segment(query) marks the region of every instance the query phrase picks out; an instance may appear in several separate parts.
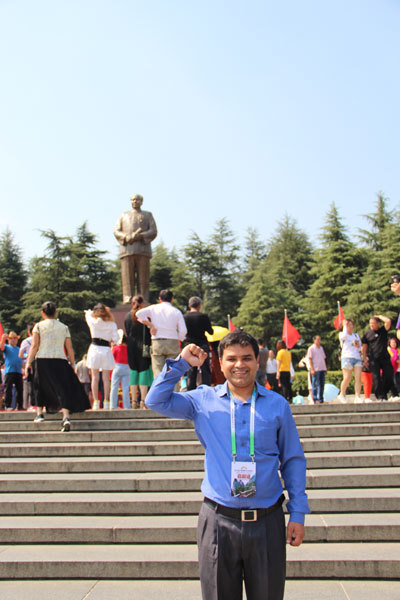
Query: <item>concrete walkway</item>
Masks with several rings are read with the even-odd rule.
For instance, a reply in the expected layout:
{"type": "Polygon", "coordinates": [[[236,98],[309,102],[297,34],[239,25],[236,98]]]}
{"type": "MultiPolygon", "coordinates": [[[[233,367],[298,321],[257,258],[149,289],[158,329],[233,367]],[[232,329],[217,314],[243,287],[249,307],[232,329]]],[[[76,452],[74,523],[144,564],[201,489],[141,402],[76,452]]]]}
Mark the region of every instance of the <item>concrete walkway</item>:
{"type": "MultiPolygon", "coordinates": [[[[52,581],[5,581],[0,583],[2,600],[69,600],[110,600],[116,598],[120,600],[201,600],[200,585],[198,581],[124,581],[104,580],[100,581],[90,580],[54,580],[52,581]]],[[[287,582],[285,600],[377,600],[400,600],[400,582],[384,581],[328,581],[318,580],[312,581],[292,580],[287,582]]]]}

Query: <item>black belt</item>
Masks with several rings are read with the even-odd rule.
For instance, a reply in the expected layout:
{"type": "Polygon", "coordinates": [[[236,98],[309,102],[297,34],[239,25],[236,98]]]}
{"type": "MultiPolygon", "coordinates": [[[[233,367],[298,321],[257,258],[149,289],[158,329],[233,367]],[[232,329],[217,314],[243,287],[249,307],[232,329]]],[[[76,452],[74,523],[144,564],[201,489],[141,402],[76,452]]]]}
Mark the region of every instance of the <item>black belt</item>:
{"type": "Polygon", "coordinates": [[[212,500],[206,497],[205,497],[203,502],[216,509],[217,512],[225,516],[247,522],[255,521],[272,512],[281,506],[286,498],[283,493],[275,504],[267,508],[249,509],[245,509],[243,510],[229,507],[219,504],[212,500]]]}
{"type": "Polygon", "coordinates": [[[99,346],[110,347],[110,342],[101,338],[92,338],[91,341],[92,344],[99,346]]]}

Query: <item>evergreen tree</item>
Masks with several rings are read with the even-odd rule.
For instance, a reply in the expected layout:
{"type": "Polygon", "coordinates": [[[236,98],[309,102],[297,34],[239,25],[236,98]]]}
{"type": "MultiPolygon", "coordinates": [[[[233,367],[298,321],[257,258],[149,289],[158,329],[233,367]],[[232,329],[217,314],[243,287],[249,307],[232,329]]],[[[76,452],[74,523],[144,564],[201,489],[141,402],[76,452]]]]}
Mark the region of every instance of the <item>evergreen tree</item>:
{"type": "Polygon", "coordinates": [[[112,262],[104,259],[105,252],[98,250],[96,246],[96,236],[88,231],[86,222],[77,231],[75,238],[57,236],[53,230],[42,231],[42,236],[49,240],[45,256],[33,258],[30,264],[30,276],[28,290],[24,296],[24,308],[19,319],[24,321],[40,319],[40,306],[46,299],[56,302],[59,319],[69,326],[77,357],[85,352],[90,342],[90,334],[84,318],[84,310],[92,307],[99,301],[111,307],[115,305],[117,288],[115,267],[112,262]]]}
{"type": "Polygon", "coordinates": [[[369,318],[375,314],[384,314],[392,319],[392,329],[396,328],[397,315],[399,311],[399,299],[390,291],[391,276],[400,272],[399,258],[400,254],[400,222],[399,215],[395,215],[395,220],[385,224],[380,232],[379,239],[380,248],[370,254],[368,266],[363,273],[359,282],[349,296],[347,308],[348,316],[354,319],[356,326],[361,332],[368,328],[369,318]]]}
{"type": "Polygon", "coordinates": [[[321,335],[328,361],[328,365],[337,368],[338,332],[334,329],[333,321],[337,313],[337,301],[340,301],[344,309],[349,295],[360,280],[365,264],[365,256],[349,239],[336,206],[332,204],[326,218],[321,237],[323,246],[315,252],[315,263],[310,272],[316,279],[308,290],[304,303],[304,307],[307,314],[305,321],[308,337],[307,341],[311,343],[313,335],[321,335]]]}
{"type": "Polygon", "coordinates": [[[205,300],[208,294],[211,283],[218,271],[218,264],[219,258],[216,249],[211,244],[203,242],[200,238],[197,233],[192,232],[187,243],[183,248],[182,259],[188,272],[190,273],[193,281],[193,286],[191,296],[196,295],[205,300]]]}
{"type": "Polygon", "coordinates": [[[216,258],[213,275],[208,287],[204,307],[213,323],[223,325],[227,324],[227,314],[235,315],[238,309],[241,291],[240,280],[239,257],[238,253],[239,249],[234,232],[230,229],[228,219],[224,218],[217,221],[210,239],[209,250],[216,258]]]}
{"type": "Polygon", "coordinates": [[[377,192],[376,209],[374,213],[363,215],[366,220],[367,220],[369,227],[368,229],[359,229],[359,236],[361,240],[367,248],[373,251],[378,251],[382,249],[383,245],[382,237],[384,229],[387,224],[391,223],[393,219],[388,207],[388,198],[384,196],[383,192],[377,192]]]}
{"type": "Polygon", "coordinates": [[[150,290],[149,299],[150,303],[156,303],[161,289],[170,289],[172,286],[172,273],[176,262],[176,258],[166,247],[162,241],[153,248],[153,254],[150,265],[150,290]]]}
{"type": "Polygon", "coordinates": [[[257,229],[248,226],[246,233],[244,244],[243,269],[243,276],[242,274],[243,285],[246,291],[249,283],[256,269],[261,261],[265,259],[267,252],[266,245],[260,239],[257,229]]]}
{"type": "Polygon", "coordinates": [[[275,233],[270,241],[267,257],[258,265],[249,283],[247,291],[241,303],[237,318],[234,322],[257,337],[262,337],[270,346],[274,346],[277,339],[281,338],[284,312],[287,308],[289,317],[294,325],[300,329],[302,315],[301,308],[302,297],[313,279],[310,269],[313,250],[307,235],[299,229],[295,221],[286,216],[278,225],[275,233]]]}
{"type": "Polygon", "coordinates": [[[13,235],[8,228],[2,234],[0,238],[0,321],[3,325],[4,331],[11,330],[18,330],[18,315],[21,309],[21,302],[25,289],[27,278],[27,274],[23,263],[21,250],[15,242],[13,235]]]}

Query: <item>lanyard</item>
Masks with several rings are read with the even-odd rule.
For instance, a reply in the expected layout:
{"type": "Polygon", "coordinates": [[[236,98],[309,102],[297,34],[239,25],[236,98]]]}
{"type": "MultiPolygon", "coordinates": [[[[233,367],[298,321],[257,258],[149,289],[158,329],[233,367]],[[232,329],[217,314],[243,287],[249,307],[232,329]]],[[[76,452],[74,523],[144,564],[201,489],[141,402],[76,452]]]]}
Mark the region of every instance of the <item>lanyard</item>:
{"type": "MultiPolygon", "coordinates": [[[[254,462],[255,450],[255,446],[254,441],[255,437],[254,433],[255,429],[255,406],[256,390],[254,389],[252,393],[250,415],[250,455],[253,462],[254,462]]],[[[235,416],[235,405],[230,391],[228,387],[228,392],[230,400],[231,427],[231,437],[232,453],[234,462],[235,462],[237,453],[236,446],[236,439],[235,416]]]]}

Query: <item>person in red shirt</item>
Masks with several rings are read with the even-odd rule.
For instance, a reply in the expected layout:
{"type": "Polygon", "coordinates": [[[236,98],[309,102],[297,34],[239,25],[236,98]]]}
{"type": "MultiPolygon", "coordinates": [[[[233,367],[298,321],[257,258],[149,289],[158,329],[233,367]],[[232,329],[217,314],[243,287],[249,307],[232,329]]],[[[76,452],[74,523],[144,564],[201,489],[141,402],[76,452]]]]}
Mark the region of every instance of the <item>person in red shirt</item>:
{"type": "Polygon", "coordinates": [[[111,381],[110,404],[111,409],[118,409],[118,394],[119,384],[121,383],[123,398],[123,409],[130,409],[131,405],[129,393],[129,383],[130,371],[128,361],[126,338],[122,330],[118,330],[120,337],[118,344],[114,345],[112,349],[112,353],[115,361],[115,366],[112,373],[111,381]]]}

